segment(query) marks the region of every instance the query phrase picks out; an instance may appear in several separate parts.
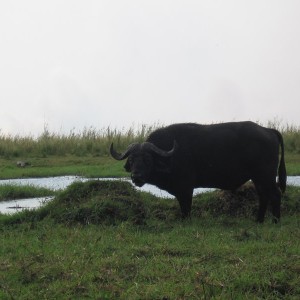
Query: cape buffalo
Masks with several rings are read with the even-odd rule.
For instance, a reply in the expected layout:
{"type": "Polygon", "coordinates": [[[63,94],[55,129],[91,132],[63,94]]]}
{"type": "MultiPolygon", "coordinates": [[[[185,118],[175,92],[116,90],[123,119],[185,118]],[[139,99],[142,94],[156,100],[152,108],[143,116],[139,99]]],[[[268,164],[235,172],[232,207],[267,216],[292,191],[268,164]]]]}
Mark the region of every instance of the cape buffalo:
{"type": "Polygon", "coordinates": [[[284,148],[282,136],[277,130],[263,127],[251,122],[245,122],[236,122],[208,125],[203,125],[191,123],[181,124],[175,124],[158,129],[151,133],[145,142],[131,144],[124,153],[119,153],[114,150],[113,144],[111,144],[110,151],[112,157],[118,160],[128,159],[124,167],[127,172],[131,172],[131,177],[134,184],[140,187],[147,183],[157,186],[175,196],[179,202],[183,218],[188,217],[191,211],[193,189],[197,187],[216,188],[227,190],[234,190],[251,179],[254,184],[259,196],[259,208],[257,222],[263,222],[268,204],[270,202],[275,223],[280,219],[281,192],[285,192],[286,184],[286,171],[284,159],[284,148]],[[279,163],[279,151],[281,147],[281,158],[279,163]],[[275,181],[278,172],[278,183],[275,181]]]}

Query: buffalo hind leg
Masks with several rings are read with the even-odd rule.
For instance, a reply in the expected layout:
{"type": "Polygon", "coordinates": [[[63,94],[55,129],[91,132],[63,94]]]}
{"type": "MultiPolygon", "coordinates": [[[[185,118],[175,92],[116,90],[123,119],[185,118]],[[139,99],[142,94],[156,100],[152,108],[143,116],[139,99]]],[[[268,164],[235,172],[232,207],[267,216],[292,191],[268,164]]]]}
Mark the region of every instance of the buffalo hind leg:
{"type": "Polygon", "coordinates": [[[258,213],[257,220],[259,223],[263,223],[264,221],[266,211],[269,203],[271,204],[272,211],[273,217],[273,222],[276,223],[280,220],[280,212],[281,198],[281,194],[278,188],[276,183],[268,184],[259,184],[255,183],[256,188],[259,196],[259,208],[258,213]]]}
{"type": "Polygon", "coordinates": [[[272,210],[273,217],[273,221],[274,223],[278,223],[280,221],[281,213],[280,215],[281,199],[281,193],[277,186],[278,185],[274,186],[273,195],[272,193],[272,198],[270,198],[272,210]]]}
{"type": "Polygon", "coordinates": [[[193,193],[193,189],[189,189],[179,193],[176,196],[177,199],[179,203],[181,211],[182,219],[185,219],[190,217],[191,211],[192,199],[193,193]]]}

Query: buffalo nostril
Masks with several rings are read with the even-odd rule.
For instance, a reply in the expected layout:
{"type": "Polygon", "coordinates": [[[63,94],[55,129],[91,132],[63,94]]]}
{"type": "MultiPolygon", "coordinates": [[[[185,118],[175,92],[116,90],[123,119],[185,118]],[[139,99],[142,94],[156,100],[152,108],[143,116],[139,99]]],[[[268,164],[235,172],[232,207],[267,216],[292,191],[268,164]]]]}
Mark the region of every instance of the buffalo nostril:
{"type": "Polygon", "coordinates": [[[131,176],[132,181],[136,186],[141,187],[145,184],[145,181],[142,175],[143,174],[137,173],[132,173],[131,176]]]}

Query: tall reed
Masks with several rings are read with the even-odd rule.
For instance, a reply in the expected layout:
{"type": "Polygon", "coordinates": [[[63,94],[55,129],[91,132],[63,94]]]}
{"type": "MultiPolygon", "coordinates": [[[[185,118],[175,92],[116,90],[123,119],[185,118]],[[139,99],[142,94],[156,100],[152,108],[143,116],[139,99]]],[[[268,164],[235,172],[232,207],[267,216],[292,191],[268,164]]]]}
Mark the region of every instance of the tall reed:
{"type": "Polygon", "coordinates": [[[300,126],[298,126],[291,124],[285,123],[287,124],[283,124],[283,122],[276,118],[274,120],[267,123],[267,127],[276,129],[282,133],[284,141],[285,149],[288,152],[293,153],[300,154],[300,126]]]}
{"type": "Polygon", "coordinates": [[[45,126],[43,133],[36,138],[32,136],[15,136],[2,134],[0,133],[0,157],[4,158],[29,157],[37,156],[40,157],[45,157],[49,155],[71,155],[84,156],[88,155],[99,156],[108,155],[110,144],[113,142],[118,149],[124,149],[131,143],[136,142],[140,142],[146,139],[150,132],[157,128],[158,128],[158,123],[150,126],[146,125],[137,126],[136,128],[132,127],[126,130],[113,129],[109,127],[100,129],[97,129],[93,127],[85,128],[81,131],[71,130],[68,134],[62,133],[51,133],[45,126]]]}
{"type": "MultiPolygon", "coordinates": [[[[68,155],[85,156],[89,155],[96,156],[104,156],[109,154],[109,145],[113,142],[116,148],[121,150],[126,148],[131,143],[145,141],[150,132],[162,126],[160,124],[133,126],[128,129],[116,129],[109,127],[98,129],[91,127],[85,128],[81,131],[71,130],[68,134],[62,133],[51,133],[46,125],[42,134],[37,137],[16,135],[16,136],[0,134],[0,158],[10,158],[43,157],[51,155],[56,155],[61,156],[68,155]]],[[[286,151],[288,152],[300,154],[300,127],[288,124],[284,125],[276,119],[267,123],[267,127],[278,129],[283,135],[286,151]]]]}

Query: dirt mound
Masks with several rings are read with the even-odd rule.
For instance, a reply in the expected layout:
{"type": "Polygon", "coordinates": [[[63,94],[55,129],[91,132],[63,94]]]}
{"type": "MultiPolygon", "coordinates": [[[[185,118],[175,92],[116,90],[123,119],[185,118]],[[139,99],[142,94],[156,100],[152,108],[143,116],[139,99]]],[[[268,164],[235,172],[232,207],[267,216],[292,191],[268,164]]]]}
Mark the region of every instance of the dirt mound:
{"type": "Polygon", "coordinates": [[[258,207],[258,203],[259,199],[255,188],[252,183],[247,183],[235,191],[219,191],[217,194],[217,200],[219,203],[218,208],[219,206],[219,211],[226,215],[233,216],[241,216],[256,215],[258,207]]]}
{"type": "Polygon", "coordinates": [[[214,216],[226,215],[234,217],[247,217],[255,215],[257,213],[258,205],[258,197],[257,193],[253,184],[247,183],[237,190],[235,191],[227,191],[219,190],[211,193],[201,194],[195,197],[194,206],[195,214],[201,216],[208,213],[214,216]]]}
{"type": "MultiPolygon", "coordinates": [[[[252,217],[256,218],[257,212],[258,212],[259,200],[255,187],[252,182],[248,182],[235,191],[225,191],[221,190],[197,196],[194,202],[196,211],[196,215],[203,215],[204,212],[216,216],[225,215],[235,217],[252,217]]],[[[281,208],[282,215],[291,215],[300,212],[300,200],[299,187],[288,186],[287,191],[282,195],[281,208]]],[[[271,211],[270,206],[267,211],[267,215],[271,211]]]]}

